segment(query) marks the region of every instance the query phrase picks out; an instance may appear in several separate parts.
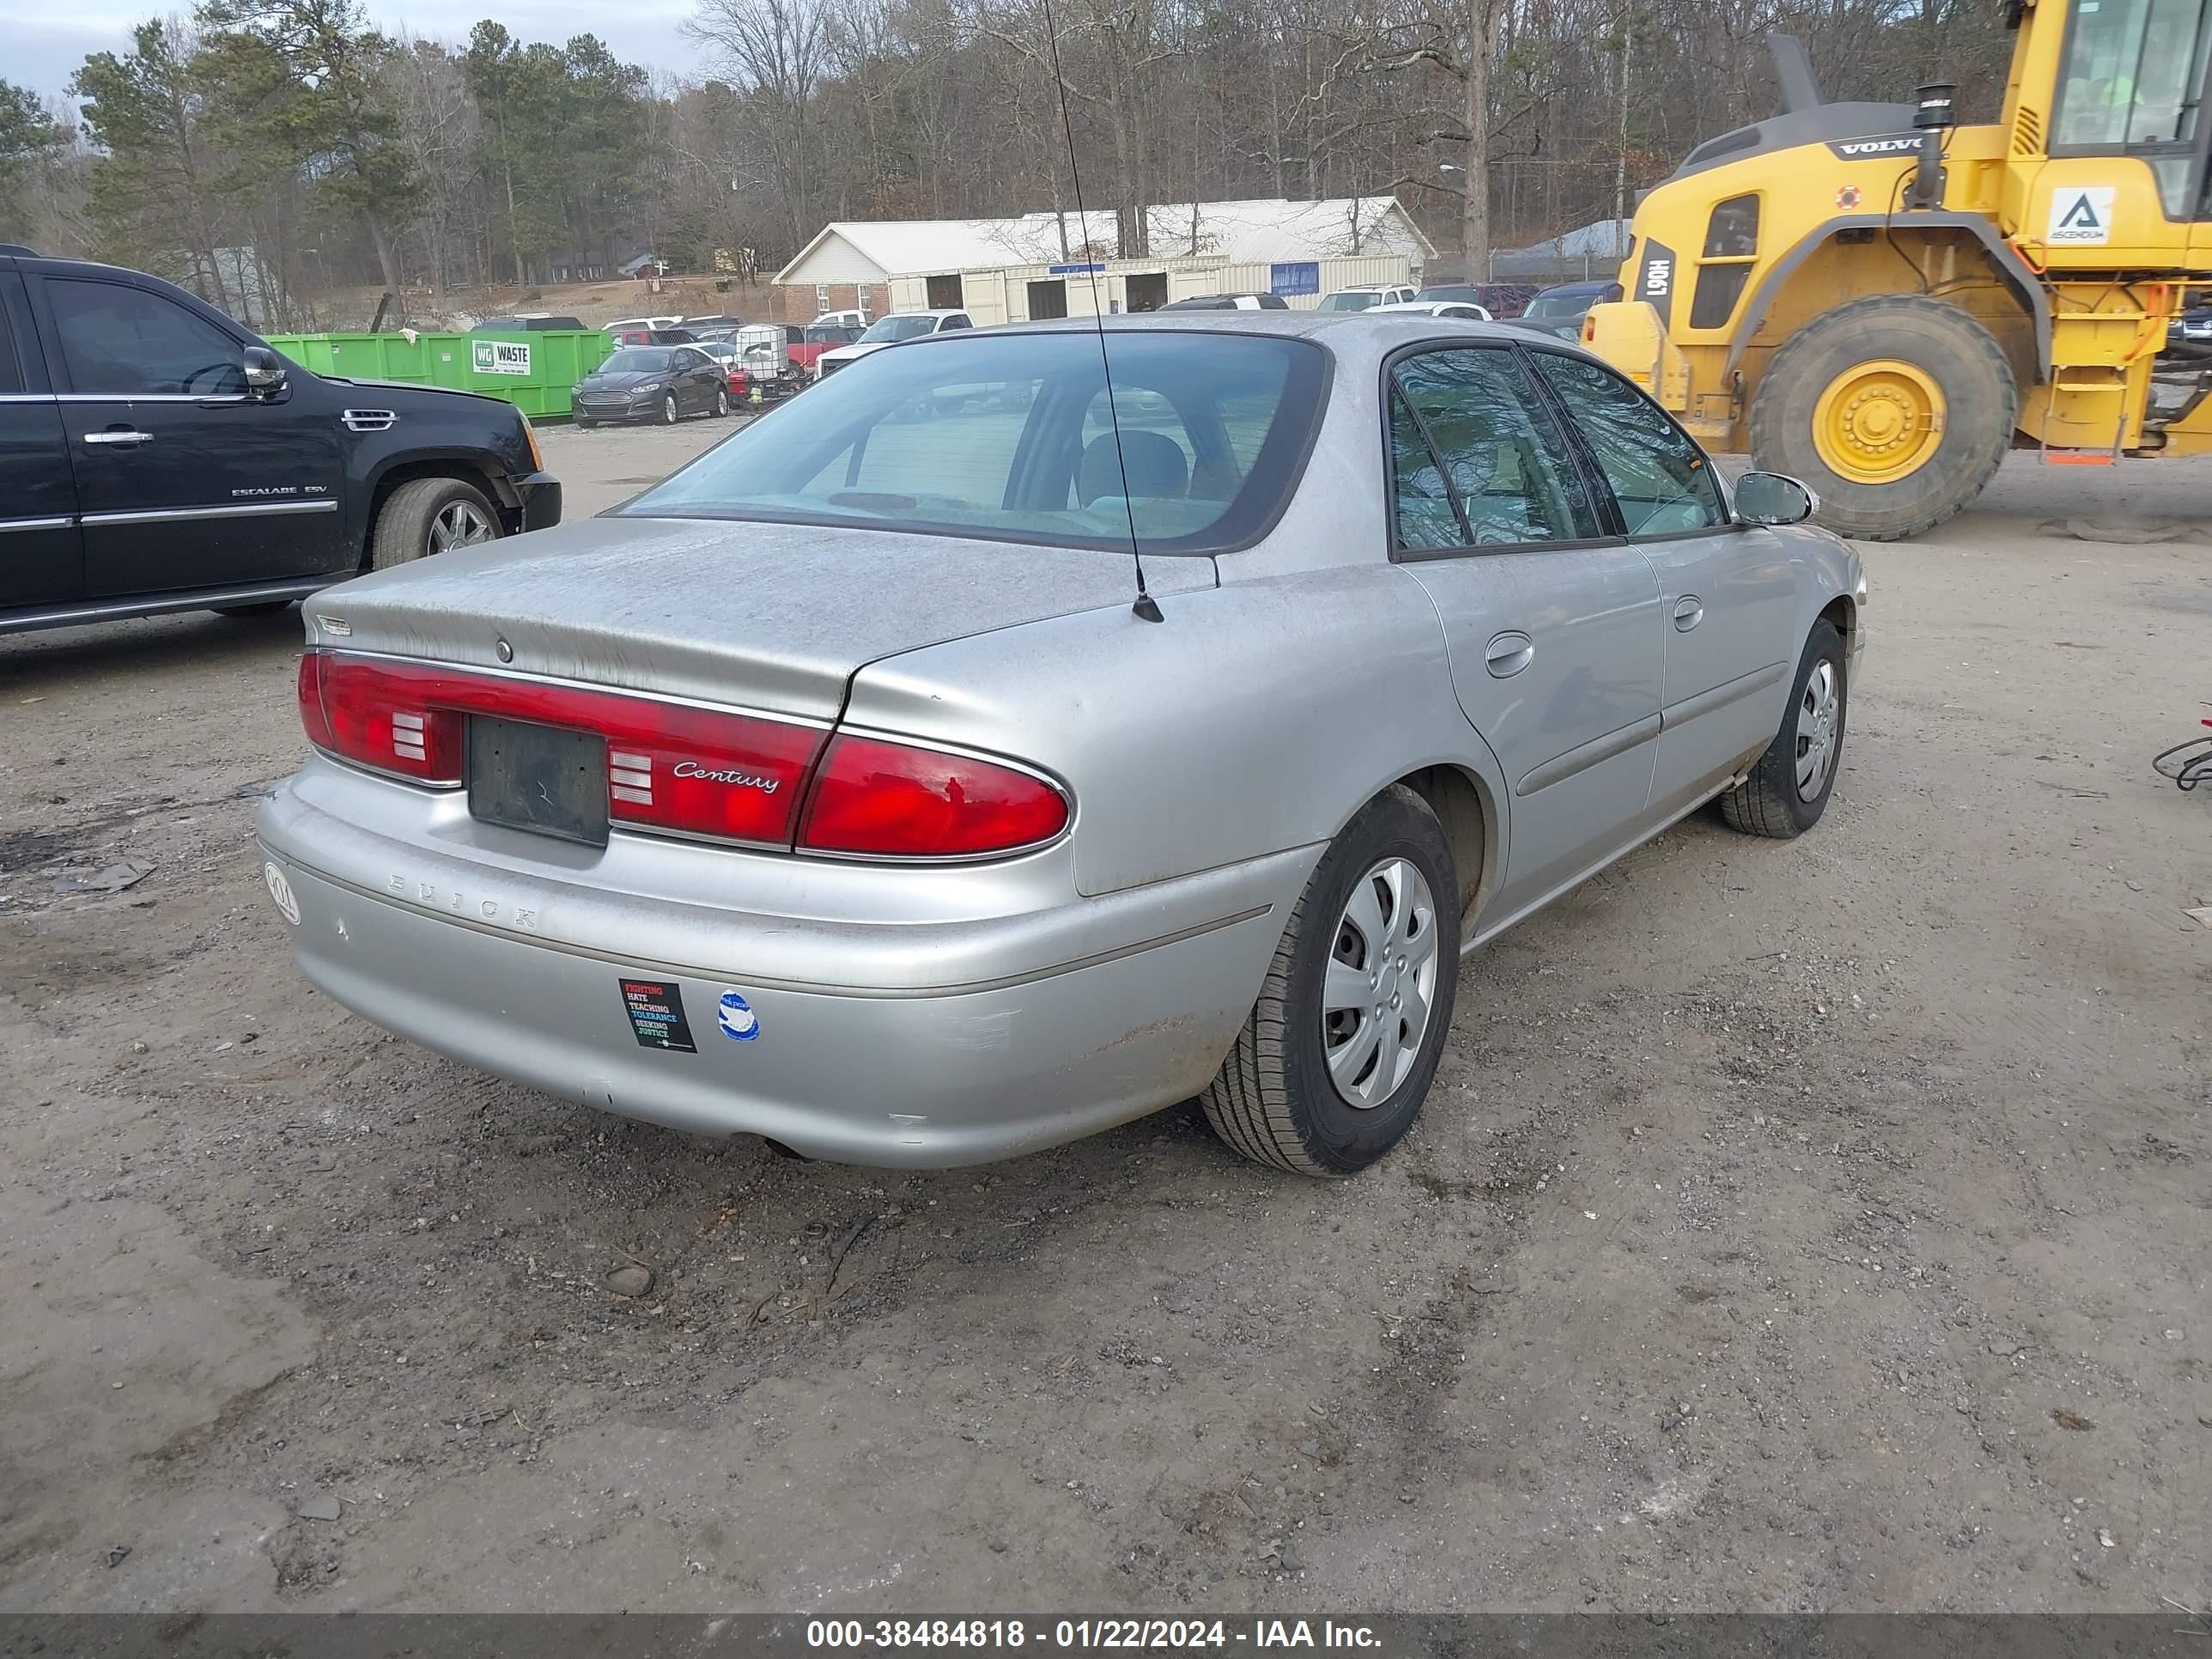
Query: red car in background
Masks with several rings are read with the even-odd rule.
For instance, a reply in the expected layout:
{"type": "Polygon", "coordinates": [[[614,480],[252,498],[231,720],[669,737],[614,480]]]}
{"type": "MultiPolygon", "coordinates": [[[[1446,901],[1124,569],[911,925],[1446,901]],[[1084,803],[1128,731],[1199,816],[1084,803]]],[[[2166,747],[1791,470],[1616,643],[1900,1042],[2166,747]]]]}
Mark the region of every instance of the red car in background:
{"type": "Polygon", "coordinates": [[[816,363],[824,351],[856,342],[863,331],[860,327],[842,325],[817,323],[801,329],[794,328],[790,332],[799,337],[787,349],[789,358],[804,371],[806,380],[812,380],[816,363]]]}

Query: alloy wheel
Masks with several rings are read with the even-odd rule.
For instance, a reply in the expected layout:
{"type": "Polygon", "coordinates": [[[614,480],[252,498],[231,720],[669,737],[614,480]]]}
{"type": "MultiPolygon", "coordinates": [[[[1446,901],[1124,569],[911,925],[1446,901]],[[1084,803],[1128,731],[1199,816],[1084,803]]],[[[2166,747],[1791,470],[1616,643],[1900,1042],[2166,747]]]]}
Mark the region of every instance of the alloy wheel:
{"type": "Polygon", "coordinates": [[[433,555],[495,539],[499,532],[485,513],[473,502],[463,500],[452,501],[439,511],[431,523],[428,551],[433,555]]]}

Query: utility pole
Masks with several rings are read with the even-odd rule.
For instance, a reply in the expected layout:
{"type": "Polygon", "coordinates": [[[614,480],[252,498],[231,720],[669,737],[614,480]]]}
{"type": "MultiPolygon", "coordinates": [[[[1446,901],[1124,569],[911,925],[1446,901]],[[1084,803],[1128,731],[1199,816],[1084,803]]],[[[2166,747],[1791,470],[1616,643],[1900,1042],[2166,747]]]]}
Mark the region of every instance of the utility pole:
{"type": "Polygon", "coordinates": [[[1630,64],[1632,44],[1632,8],[1624,10],[1621,24],[1621,44],[1618,91],[1618,144],[1615,171],[1613,240],[1616,266],[1626,259],[1625,222],[1627,218],[1626,155],[1628,140],[1630,64]]]}

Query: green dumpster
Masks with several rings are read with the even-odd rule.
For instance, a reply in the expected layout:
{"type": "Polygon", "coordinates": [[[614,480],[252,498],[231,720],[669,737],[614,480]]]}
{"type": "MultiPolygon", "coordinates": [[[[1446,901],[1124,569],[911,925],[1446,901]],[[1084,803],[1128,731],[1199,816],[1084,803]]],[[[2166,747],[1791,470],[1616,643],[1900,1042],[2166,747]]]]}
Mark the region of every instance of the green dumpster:
{"type": "Polygon", "coordinates": [[[515,404],[533,419],[566,419],[572,412],[572,387],[610,355],[613,343],[602,331],[517,331],[481,334],[433,333],[346,333],[270,336],[270,347],[314,373],[363,380],[428,385],[495,396],[515,404]]]}

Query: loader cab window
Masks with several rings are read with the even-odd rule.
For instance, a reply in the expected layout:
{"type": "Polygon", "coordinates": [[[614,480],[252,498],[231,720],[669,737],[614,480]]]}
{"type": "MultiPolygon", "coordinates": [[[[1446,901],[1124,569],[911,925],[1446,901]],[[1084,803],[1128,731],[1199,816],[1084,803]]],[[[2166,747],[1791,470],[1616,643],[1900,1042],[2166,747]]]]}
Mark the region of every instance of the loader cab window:
{"type": "Polygon", "coordinates": [[[2198,130],[2212,4],[2206,0],[2080,0],[2072,15],[2051,144],[2054,153],[2191,148],[2198,130]]]}
{"type": "Polygon", "coordinates": [[[1728,324],[1751,274],[1757,250],[1761,199],[1754,193],[1720,201],[1711,210],[1699,264],[1688,326],[1699,329],[1717,328],[1728,324]]]}

